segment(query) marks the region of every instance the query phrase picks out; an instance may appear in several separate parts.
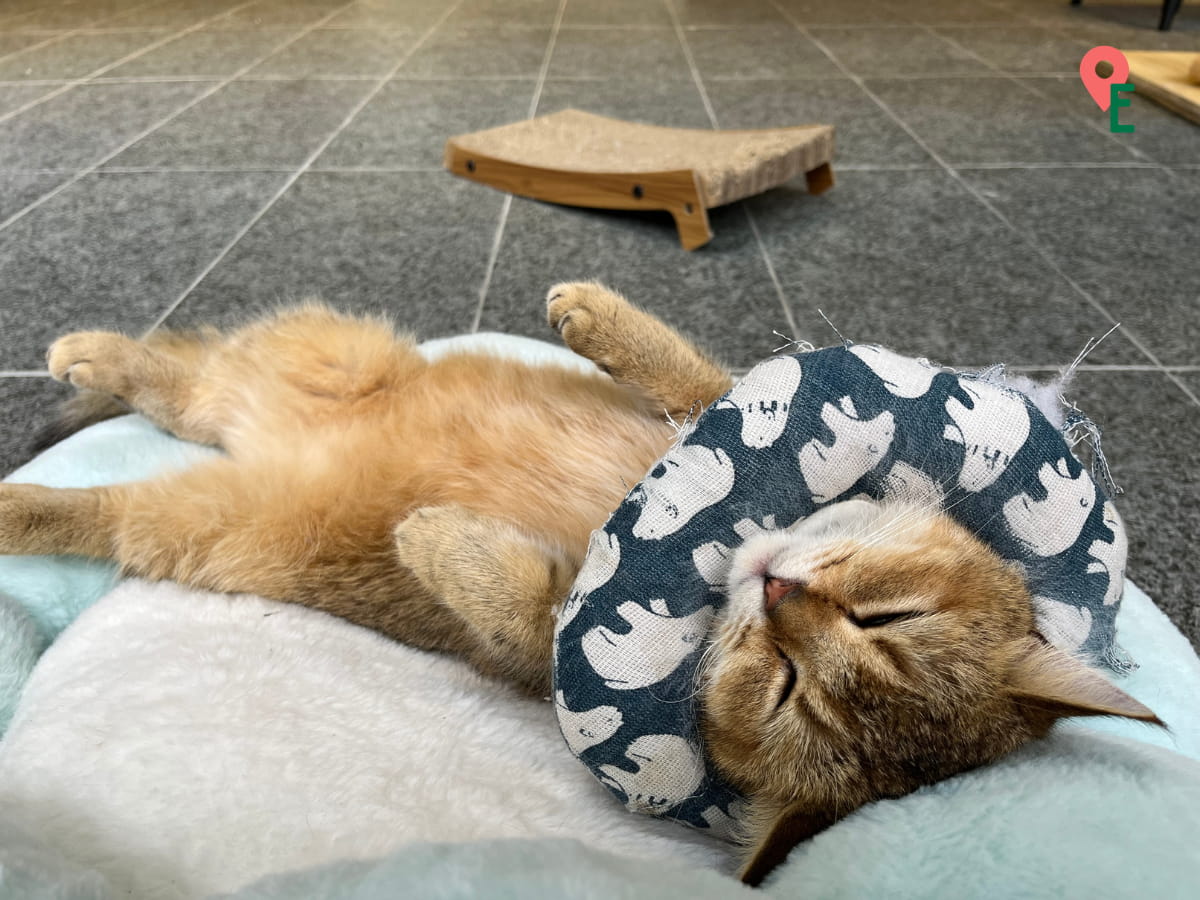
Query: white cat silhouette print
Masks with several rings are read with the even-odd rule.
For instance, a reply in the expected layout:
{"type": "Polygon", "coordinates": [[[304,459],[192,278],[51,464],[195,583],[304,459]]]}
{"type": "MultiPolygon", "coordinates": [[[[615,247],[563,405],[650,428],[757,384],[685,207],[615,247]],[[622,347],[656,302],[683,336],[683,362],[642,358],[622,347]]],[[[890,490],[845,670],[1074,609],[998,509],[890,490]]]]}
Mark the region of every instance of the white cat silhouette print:
{"type": "Polygon", "coordinates": [[[601,779],[619,788],[625,795],[627,808],[635,812],[659,814],[677,805],[696,791],[704,777],[704,765],[695,747],[681,736],[670,734],[652,734],[639,737],[626,750],[625,757],[639,765],[638,771],[631,773],[612,765],[600,766],[601,779]]]}
{"type": "Polygon", "coordinates": [[[1044,557],[1058,555],[1073,545],[1078,539],[1096,500],[1096,485],[1081,471],[1074,479],[1070,476],[1066,459],[1061,459],[1054,465],[1044,463],[1038,473],[1039,480],[1048,493],[1045,500],[1035,501],[1025,492],[1004,503],[1003,512],[1010,531],[1034,554],[1044,557]]]}
{"type": "Polygon", "coordinates": [[[890,500],[933,506],[943,506],[945,498],[941,486],[929,475],[903,462],[896,462],[883,481],[884,496],[890,500]]]}
{"type": "Polygon", "coordinates": [[[971,398],[974,407],[969,408],[955,397],[948,398],[944,406],[955,424],[947,424],[944,431],[944,439],[961,444],[965,449],[963,466],[958,478],[958,486],[965,491],[977,492],[989,487],[997,480],[1026,441],[1030,431],[1029,413],[1022,398],[1014,393],[984,382],[960,379],[960,386],[971,398]]]}
{"type": "MultiPolygon", "coordinates": [[[[733,550],[717,540],[697,546],[692,553],[693,564],[700,575],[710,587],[724,587],[727,583],[733,559],[733,550]]],[[[733,524],[734,532],[744,541],[764,532],[776,530],[775,515],[767,514],[760,525],[747,517],[733,524]]]]}
{"type": "Polygon", "coordinates": [[[1041,596],[1034,596],[1033,601],[1039,630],[1043,637],[1053,645],[1062,649],[1070,651],[1075,650],[1082,646],[1090,633],[1092,625],[1092,615],[1090,609],[1075,606],[1041,596]]]}
{"type": "Polygon", "coordinates": [[[801,363],[794,356],[772,358],[758,366],[718,403],[717,408],[737,408],[742,414],[741,439],[745,446],[759,449],[771,446],[784,433],[792,398],[800,384],[802,377],[801,363]]]}
{"type": "Polygon", "coordinates": [[[590,535],[587,555],[571,591],[558,616],[556,632],[560,632],[574,619],[587,596],[607,583],[616,572],[620,562],[621,552],[620,544],[617,536],[607,534],[603,529],[597,529],[590,535]]]}
{"type": "Polygon", "coordinates": [[[618,633],[604,626],[596,626],[582,636],[582,648],[587,661],[608,687],[617,690],[634,690],[655,684],[670,676],[685,658],[697,649],[708,629],[713,615],[712,607],[705,606],[685,617],[672,617],[664,599],[656,598],[650,602],[650,610],[633,601],[622,602],[615,611],[630,624],[628,633],[618,633]]]}
{"type": "Polygon", "coordinates": [[[736,818],[727,814],[715,805],[711,805],[702,811],[701,816],[713,833],[722,837],[735,835],[737,823],[736,818]]]}
{"type": "Polygon", "coordinates": [[[1105,524],[1114,533],[1114,541],[1108,542],[1097,539],[1091,543],[1088,552],[1093,561],[1089,563],[1086,571],[1090,574],[1102,573],[1107,575],[1109,580],[1103,602],[1105,606],[1110,606],[1120,599],[1123,589],[1123,576],[1128,552],[1128,536],[1112,501],[1104,503],[1103,514],[1105,524]]]}
{"type": "Polygon", "coordinates": [[[871,420],[860,420],[850,397],[842,397],[839,402],[840,407],[827,403],[822,407],[821,416],[823,421],[835,434],[834,442],[829,447],[816,438],[804,445],[797,456],[802,475],[815,503],[827,503],[848,490],[864,475],[876,467],[888,452],[895,432],[894,414],[886,410],[871,420]]]}
{"type": "Polygon", "coordinates": [[[940,371],[924,361],[902,356],[881,347],[869,345],[854,345],[848,351],[864,362],[883,382],[886,389],[895,396],[911,399],[920,397],[928,392],[933,380],[940,371]]]}
{"type": "Polygon", "coordinates": [[[641,505],[641,512],[632,529],[633,536],[645,540],[656,540],[675,533],[701,511],[722,501],[732,490],[735,479],[733,464],[728,454],[720,448],[715,450],[699,445],[684,445],[668,451],[652,471],[629,496],[630,500],[641,505]]]}
{"type": "Polygon", "coordinates": [[[562,690],[556,692],[556,707],[560,728],[571,752],[577,756],[587,749],[608,740],[619,729],[623,722],[622,714],[616,707],[607,705],[579,712],[570,710],[566,705],[562,690]]]}
{"type": "Polygon", "coordinates": [[[711,541],[694,548],[692,555],[693,564],[704,581],[711,587],[723,587],[726,583],[732,559],[732,552],[729,547],[718,541],[711,541]]]}

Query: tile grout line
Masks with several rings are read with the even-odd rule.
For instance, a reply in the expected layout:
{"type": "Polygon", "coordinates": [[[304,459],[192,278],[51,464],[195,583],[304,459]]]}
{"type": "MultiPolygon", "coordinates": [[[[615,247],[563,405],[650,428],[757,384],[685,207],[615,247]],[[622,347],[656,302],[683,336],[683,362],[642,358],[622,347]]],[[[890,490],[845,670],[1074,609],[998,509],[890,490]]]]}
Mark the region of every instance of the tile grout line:
{"type": "MultiPolygon", "coordinates": [[[[480,287],[478,301],[469,330],[470,333],[477,333],[480,326],[488,295],[501,248],[507,221],[512,207],[513,196],[510,192],[504,198],[486,265],[483,281],[480,287]]],[[[528,118],[533,118],[536,113],[548,74],[568,0],[561,0],[552,26],[534,90],[528,109],[528,118]]]]}
{"type": "MultiPolygon", "coordinates": [[[[465,0],[457,0],[442,13],[401,56],[388,72],[377,79],[372,89],[365,93],[351,108],[349,112],[325,139],[307,155],[298,168],[289,175],[263,206],[258,209],[217,254],[191,281],[180,295],[156,319],[144,334],[148,334],[160,327],[266,214],[357,116],[378,94],[396,72],[425,44],[434,32],[465,0]]],[[[341,13],[355,3],[351,0],[330,13],[292,39],[289,44],[341,13]]]]}
{"type": "Polygon", "coordinates": [[[36,50],[59,43],[79,33],[78,30],[59,33],[25,47],[21,47],[6,54],[0,55],[0,63],[36,50]]]}
{"type": "MultiPolygon", "coordinates": [[[[988,72],[938,72],[916,73],[890,73],[886,75],[870,76],[876,78],[885,78],[890,81],[963,80],[997,80],[1001,78],[1012,78],[1018,76],[1000,69],[988,72]]],[[[715,82],[792,81],[813,82],[839,80],[844,80],[844,76],[815,74],[801,78],[795,77],[763,77],[751,75],[735,75],[713,76],[710,80],[715,82]]],[[[1020,78],[1037,79],[1058,79],[1070,76],[1071,72],[1044,71],[1038,72],[1019,73],[1020,78]]]]}
{"type": "MultiPolygon", "coordinates": [[[[4,54],[0,56],[0,63],[36,50],[59,43],[76,35],[89,33],[87,25],[83,27],[50,33],[46,39],[4,54]]],[[[148,0],[148,2],[113,15],[121,15],[139,11],[148,7],[162,5],[169,0],[148,0]]],[[[32,15],[41,10],[32,10],[18,15],[18,17],[32,15]]],[[[28,32],[32,34],[46,33],[48,32],[28,32]]],[[[27,83],[25,82],[13,82],[17,84],[27,83]]],[[[22,32],[11,32],[19,35],[22,32]]],[[[4,25],[0,21],[0,26],[4,25]]]]}
{"type": "MultiPolygon", "coordinates": [[[[312,30],[311,26],[295,33],[263,55],[255,59],[221,81],[216,83],[181,106],[125,142],[91,165],[76,172],[72,177],[0,222],[0,232],[56,196],[122,153],[134,144],[155,132],[237,79],[241,74],[268,59],[297,41],[312,30]]],[[[355,1],[350,2],[331,12],[326,18],[336,15],[355,1]]]]}
{"type": "Polygon", "coordinates": [[[243,8],[257,4],[262,0],[246,0],[246,2],[204,19],[178,31],[162,37],[137,51],[94,70],[86,75],[78,78],[64,81],[58,88],[0,115],[0,124],[23,113],[67,92],[73,88],[85,84],[111,70],[162,46],[217,21],[243,8]]]}
{"type": "MultiPolygon", "coordinates": [[[[198,82],[219,80],[222,76],[193,73],[189,74],[138,76],[83,76],[79,79],[53,78],[17,80],[0,80],[0,88],[36,86],[70,86],[85,82],[99,84],[198,82]]],[[[1012,73],[997,69],[996,71],[967,73],[900,73],[883,76],[889,81],[972,80],[991,80],[1014,79],[1018,81],[1060,79],[1071,77],[1073,72],[1030,72],[1012,73]]],[[[712,76],[709,80],[718,83],[736,83],[759,82],[789,84],[847,80],[845,76],[818,74],[802,78],[777,76],[729,75],[712,76]]],[[[529,75],[431,75],[398,73],[394,79],[417,82],[454,81],[520,82],[535,80],[529,75]]],[[[374,81],[375,75],[312,75],[298,76],[262,74],[246,77],[244,81],[374,81]]],[[[605,82],[617,80],[608,76],[561,74],[547,80],[555,82],[605,82]]],[[[175,33],[168,40],[177,39],[182,33],[175,33]]],[[[154,48],[148,47],[135,56],[154,48]]]]}
{"type": "MultiPolygon", "coordinates": [[[[788,337],[797,340],[800,330],[774,265],[748,203],[743,201],[741,206],[750,227],[762,259],[775,290],[789,333],[788,337]]],[[[718,118],[689,44],[684,30],[671,0],[663,0],[664,5],[672,21],[676,35],[691,73],[692,78],[701,98],[713,130],[719,130],[718,118]]]]}
{"type": "MultiPolygon", "coordinates": [[[[1074,170],[1158,170],[1160,165],[1130,161],[1117,163],[973,163],[957,165],[958,171],[1012,171],[1069,169],[1074,170]]],[[[292,172],[293,166],[265,165],[233,165],[229,166],[104,166],[104,174],[159,174],[292,172]]],[[[936,164],[908,163],[841,163],[837,171],[877,172],[942,171],[942,167],[936,164]]],[[[401,165],[321,166],[314,165],[309,172],[436,172],[444,170],[439,166],[401,165]]],[[[33,175],[74,175],[82,170],[75,168],[0,168],[0,174],[33,175]]]]}
{"type": "Polygon", "coordinates": [[[473,334],[478,332],[482,319],[484,309],[502,244],[503,235],[512,204],[513,195],[509,192],[504,197],[493,238],[485,266],[484,277],[479,290],[478,300],[468,332],[473,334]]]}
{"type": "MultiPolygon", "coordinates": [[[[85,84],[144,84],[210,82],[219,80],[224,76],[195,73],[190,74],[143,76],[95,76],[83,80],[53,79],[40,79],[0,81],[0,88],[39,86],[52,87],[85,84]]],[[[1044,80],[1068,78],[1070,73],[1010,73],[999,71],[967,75],[953,73],[929,74],[898,74],[886,76],[886,80],[896,82],[944,80],[999,80],[1015,79],[1021,82],[1038,79],[1044,80]]],[[[707,80],[720,84],[762,82],[774,84],[809,84],[827,82],[844,82],[850,80],[841,75],[817,75],[804,78],[738,76],[713,76],[707,80]]],[[[448,76],[399,73],[392,80],[414,82],[518,82],[535,80],[527,75],[448,76]]],[[[309,81],[316,82],[372,82],[377,75],[321,74],[298,76],[261,74],[247,76],[240,79],[249,82],[309,81]]],[[[618,80],[610,77],[594,75],[557,75],[547,81],[557,83],[603,83],[618,80]]],[[[1034,89],[1021,84],[1028,93],[1035,93],[1034,89]]],[[[1088,125],[1099,131],[1100,126],[1088,125]]],[[[1084,122],[1083,117],[1075,116],[1079,121],[1084,122]]],[[[1152,164],[1167,167],[1163,163],[1152,164]]]]}
{"type": "MultiPolygon", "coordinates": [[[[1019,229],[996,207],[918,135],[913,128],[872,91],[866,85],[863,79],[850,71],[827,46],[813,36],[774,0],[768,0],[792,25],[798,32],[811,41],[840,69],[845,72],[874,103],[899,126],[962,187],[1034,252],[1080,296],[1112,325],[1120,324],[1107,308],[1066,273],[1044,248],[1019,229]]],[[[1159,359],[1131,329],[1123,328],[1122,333],[1152,364],[1200,407],[1200,399],[1178,377],[1167,371],[1159,359]]]]}
{"type": "MultiPolygon", "coordinates": [[[[907,22],[878,22],[868,23],[841,21],[815,23],[811,26],[819,30],[896,30],[915,29],[921,27],[914,19],[907,22]]],[[[609,30],[670,31],[674,26],[642,23],[609,24],[597,23],[563,24],[562,31],[602,31],[609,30]]],[[[770,24],[745,24],[720,23],[708,24],[699,23],[682,26],[686,32],[730,31],[735,32],[765,32],[777,26],[770,24]]],[[[411,26],[401,25],[325,24],[318,27],[323,31],[394,31],[413,30],[411,26]]],[[[512,31],[533,31],[546,29],[544,24],[515,22],[498,25],[478,24],[453,26],[460,29],[479,31],[497,27],[512,31]]],[[[84,33],[103,33],[117,31],[165,30],[165,26],[117,26],[109,27],[90,25],[70,31],[84,33]]],[[[922,23],[932,27],[982,30],[991,28],[995,23],[966,23],[959,21],[922,23]]],[[[248,25],[237,30],[266,32],[285,30],[295,26],[281,25],[248,25]]],[[[58,34],[69,30],[46,27],[25,29],[23,33],[38,34],[58,34]]],[[[1053,30],[1047,23],[1025,17],[1028,22],[1046,30],[1053,30]]],[[[171,0],[154,0],[155,5],[161,5],[171,0]]],[[[21,16],[31,15],[33,11],[17,14],[21,16]]],[[[124,10],[119,15],[126,14],[135,10],[124,10]]],[[[995,7],[1011,12],[1006,7],[995,7]]]]}

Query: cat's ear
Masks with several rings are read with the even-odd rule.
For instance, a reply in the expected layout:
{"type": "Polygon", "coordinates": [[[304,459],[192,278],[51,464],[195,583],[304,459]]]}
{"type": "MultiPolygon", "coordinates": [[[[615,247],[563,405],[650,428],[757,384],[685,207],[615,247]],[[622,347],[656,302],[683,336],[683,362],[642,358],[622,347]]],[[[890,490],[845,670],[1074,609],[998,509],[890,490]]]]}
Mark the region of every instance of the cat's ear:
{"type": "Polygon", "coordinates": [[[794,805],[785,808],[774,817],[763,835],[753,847],[751,854],[739,874],[740,881],[755,888],[775,868],[784,862],[792,849],[800,843],[814,836],[834,823],[836,819],[826,814],[815,814],[794,805]]]}
{"type": "Polygon", "coordinates": [[[1048,644],[1039,635],[1031,635],[1023,640],[1008,676],[1008,694],[1033,717],[1050,723],[1060,718],[1097,715],[1126,717],[1159,725],[1164,725],[1150,709],[1114,685],[1099,671],[1048,644]]]}

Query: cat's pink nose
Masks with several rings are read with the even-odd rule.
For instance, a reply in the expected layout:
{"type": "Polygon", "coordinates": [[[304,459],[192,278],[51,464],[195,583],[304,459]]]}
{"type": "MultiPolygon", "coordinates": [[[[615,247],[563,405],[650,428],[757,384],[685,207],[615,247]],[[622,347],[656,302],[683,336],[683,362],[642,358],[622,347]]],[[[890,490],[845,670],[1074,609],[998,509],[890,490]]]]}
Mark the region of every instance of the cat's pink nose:
{"type": "Polygon", "coordinates": [[[765,610],[769,612],[773,611],[782,599],[797,588],[801,586],[798,582],[790,581],[770,576],[766,576],[764,580],[763,594],[765,610]]]}

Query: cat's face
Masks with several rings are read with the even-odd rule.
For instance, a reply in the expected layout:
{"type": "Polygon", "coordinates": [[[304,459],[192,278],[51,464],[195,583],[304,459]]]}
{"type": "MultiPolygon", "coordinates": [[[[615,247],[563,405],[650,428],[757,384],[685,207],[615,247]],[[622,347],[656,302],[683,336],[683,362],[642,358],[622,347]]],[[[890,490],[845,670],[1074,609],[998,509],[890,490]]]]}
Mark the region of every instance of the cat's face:
{"type": "Polygon", "coordinates": [[[1010,688],[1009,675],[1029,647],[1033,628],[1032,605],[1020,572],[934,507],[850,501],[831,506],[786,531],[767,532],[749,540],[734,554],[727,600],[702,670],[704,733],[708,753],[733,784],[752,798],[848,811],[873,798],[896,795],[987,762],[1046,731],[1054,717],[1030,713],[1010,688]]]}
{"type": "Polygon", "coordinates": [[[1059,717],[1114,714],[1162,725],[1153,712],[1112,684],[1104,675],[1044,642],[1034,631],[1032,603],[1019,567],[1004,560],[941,512],[937,502],[882,504],[853,500],[828,507],[787,530],[763,533],[746,541],[734,554],[727,584],[729,597],[701,667],[702,727],[708,756],[749,801],[743,838],[753,850],[741,877],[754,885],[799,842],[872,800],[895,796],[989,762],[1046,732],[1059,717]]]}

